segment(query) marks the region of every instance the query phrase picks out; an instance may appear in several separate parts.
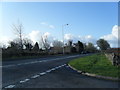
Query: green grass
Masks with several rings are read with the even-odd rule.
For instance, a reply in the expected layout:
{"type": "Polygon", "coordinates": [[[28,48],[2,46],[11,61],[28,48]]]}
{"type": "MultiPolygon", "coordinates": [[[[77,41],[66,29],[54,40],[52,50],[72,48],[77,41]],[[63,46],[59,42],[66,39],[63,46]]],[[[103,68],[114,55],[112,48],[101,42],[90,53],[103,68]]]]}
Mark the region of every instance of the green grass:
{"type": "Polygon", "coordinates": [[[120,74],[120,70],[118,68],[120,67],[114,66],[113,66],[111,62],[108,60],[104,54],[97,54],[89,56],[88,56],[81,58],[76,59],[69,62],[70,65],[78,70],[85,71],[86,72],[95,74],[105,76],[116,77],[120,77],[120,76],[117,76],[120,74]]]}

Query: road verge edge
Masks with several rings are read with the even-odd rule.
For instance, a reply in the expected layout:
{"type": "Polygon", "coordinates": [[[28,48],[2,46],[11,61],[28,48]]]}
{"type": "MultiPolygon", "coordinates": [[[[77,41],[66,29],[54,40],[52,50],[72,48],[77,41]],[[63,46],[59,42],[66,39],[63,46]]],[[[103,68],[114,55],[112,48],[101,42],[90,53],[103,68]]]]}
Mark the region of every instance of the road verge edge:
{"type": "Polygon", "coordinates": [[[120,79],[118,78],[111,77],[98,75],[90,73],[85,72],[78,70],[70,65],[69,63],[68,65],[69,67],[79,73],[83,75],[84,75],[97,78],[102,79],[110,80],[115,81],[120,81],[120,79]]]}

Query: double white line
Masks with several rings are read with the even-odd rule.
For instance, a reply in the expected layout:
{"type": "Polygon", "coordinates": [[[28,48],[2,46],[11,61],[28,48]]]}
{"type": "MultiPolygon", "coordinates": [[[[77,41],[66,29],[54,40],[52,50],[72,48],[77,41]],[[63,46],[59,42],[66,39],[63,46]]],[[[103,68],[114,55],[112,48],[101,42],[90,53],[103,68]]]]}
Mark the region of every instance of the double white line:
{"type": "MultiPolygon", "coordinates": [[[[20,80],[17,84],[19,83],[20,84],[24,83],[31,80],[32,79],[34,79],[44,75],[51,72],[55,70],[63,67],[67,65],[65,64],[58,66],[50,69],[44,72],[42,72],[38,74],[34,75],[29,78],[23,79],[25,80],[20,80]]],[[[9,85],[3,88],[14,88],[16,85],[15,84],[11,85],[13,84],[9,85]]]]}

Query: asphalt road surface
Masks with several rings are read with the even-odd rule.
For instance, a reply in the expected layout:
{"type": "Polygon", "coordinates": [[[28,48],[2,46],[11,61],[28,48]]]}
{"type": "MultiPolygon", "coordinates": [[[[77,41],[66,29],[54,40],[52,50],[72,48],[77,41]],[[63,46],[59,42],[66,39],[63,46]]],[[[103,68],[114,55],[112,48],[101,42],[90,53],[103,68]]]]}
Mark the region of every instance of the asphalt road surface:
{"type": "Polygon", "coordinates": [[[73,60],[71,59],[82,57],[87,55],[87,54],[85,55],[70,55],[62,56],[48,57],[36,59],[20,60],[13,61],[9,61],[3,62],[3,64],[0,68],[2,68],[2,85],[3,89],[8,88],[118,88],[118,82],[107,80],[99,79],[92,77],[82,75],[73,70],[67,65],[68,61],[73,60]]]}

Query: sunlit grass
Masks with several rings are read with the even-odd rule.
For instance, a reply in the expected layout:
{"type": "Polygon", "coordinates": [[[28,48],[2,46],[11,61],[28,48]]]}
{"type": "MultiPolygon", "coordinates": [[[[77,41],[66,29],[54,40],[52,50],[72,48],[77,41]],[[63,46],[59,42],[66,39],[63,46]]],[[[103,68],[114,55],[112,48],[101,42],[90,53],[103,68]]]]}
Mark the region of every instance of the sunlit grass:
{"type": "Polygon", "coordinates": [[[118,74],[119,76],[120,72],[118,68],[120,67],[114,66],[112,64],[104,54],[96,54],[94,55],[88,56],[81,58],[70,61],[69,64],[75,68],[79,70],[84,71],[86,72],[95,74],[100,75],[114,77],[119,77],[118,74]]]}

